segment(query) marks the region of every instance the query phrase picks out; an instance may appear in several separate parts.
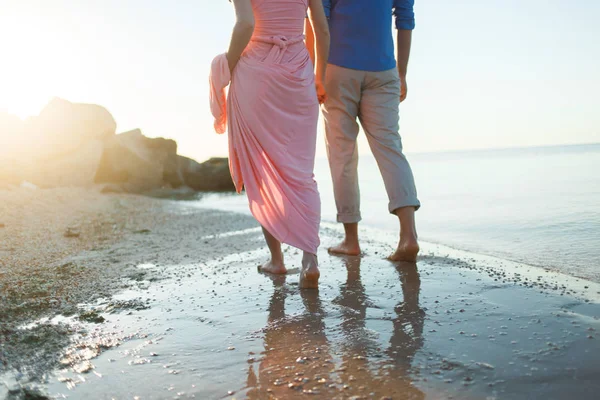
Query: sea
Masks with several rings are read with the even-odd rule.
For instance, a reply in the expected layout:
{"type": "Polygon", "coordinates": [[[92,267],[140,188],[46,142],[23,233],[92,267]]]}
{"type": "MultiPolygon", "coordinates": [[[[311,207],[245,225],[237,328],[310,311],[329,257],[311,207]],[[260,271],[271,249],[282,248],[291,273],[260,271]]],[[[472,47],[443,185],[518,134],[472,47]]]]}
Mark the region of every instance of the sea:
{"type": "MultiPolygon", "coordinates": [[[[600,144],[520,148],[435,153],[409,154],[422,206],[417,213],[417,223],[420,240],[540,267],[600,283],[600,144]]],[[[399,230],[398,219],[387,212],[387,196],[375,159],[369,155],[361,155],[359,165],[363,225],[389,232],[399,230]]],[[[318,158],[315,167],[315,174],[322,200],[322,219],[324,223],[336,223],[336,211],[327,158],[318,158]]],[[[209,194],[197,200],[204,206],[245,213],[249,213],[246,196],[231,194],[209,194]]]]}

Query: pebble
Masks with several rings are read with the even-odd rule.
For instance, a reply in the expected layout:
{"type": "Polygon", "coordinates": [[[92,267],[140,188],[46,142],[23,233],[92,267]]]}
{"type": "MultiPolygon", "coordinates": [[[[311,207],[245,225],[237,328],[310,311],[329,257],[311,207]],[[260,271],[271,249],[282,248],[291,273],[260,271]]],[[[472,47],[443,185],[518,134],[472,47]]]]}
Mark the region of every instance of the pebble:
{"type": "Polygon", "coordinates": [[[492,365],[487,363],[480,362],[477,362],[476,364],[481,367],[492,370],[496,368],[492,365]]]}
{"type": "Polygon", "coordinates": [[[303,390],[302,394],[312,395],[316,395],[320,393],[321,392],[314,390],[311,389],[307,390],[303,390]]]}
{"type": "Polygon", "coordinates": [[[19,391],[20,391],[21,387],[17,380],[15,376],[11,374],[12,375],[6,376],[2,382],[10,394],[11,393],[15,393],[19,391]]]}
{"type": "Polygon", "coordinates": [[[71,238],[76,238],[80,237],[81,234],[78,228],[72,227],[68,227],[65,232],[64,235],[64,237],[71,238]]]}

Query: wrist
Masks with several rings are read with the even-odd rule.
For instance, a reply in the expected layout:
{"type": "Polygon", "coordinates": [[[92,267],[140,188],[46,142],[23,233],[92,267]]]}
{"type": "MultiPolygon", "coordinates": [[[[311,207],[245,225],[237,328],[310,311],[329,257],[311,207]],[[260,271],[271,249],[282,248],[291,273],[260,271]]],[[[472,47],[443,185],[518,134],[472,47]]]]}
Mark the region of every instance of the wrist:
{"type": "Polygon", "coordinates": [[[226,52],[226,57],[230,71],[233,71],[234,68],[237,63],[238,60],[233,59],[228,52],[227,54],[226,52]]]}

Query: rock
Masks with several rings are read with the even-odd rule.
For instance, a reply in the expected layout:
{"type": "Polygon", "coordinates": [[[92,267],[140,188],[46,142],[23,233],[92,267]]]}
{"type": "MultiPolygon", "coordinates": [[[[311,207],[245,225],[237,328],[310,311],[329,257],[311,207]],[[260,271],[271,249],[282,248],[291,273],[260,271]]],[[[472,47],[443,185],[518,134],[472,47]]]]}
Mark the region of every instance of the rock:
{"type": "Polygon", "coordinates": [[[179,170],[185,184],[195,190],[200,191],[234,191],[235,189],[230,173],[228,159],[226,158],[212,158],[201,164],[191,159],[179,155],[179,170]]]}
{"type": "Polygon", "coordinates": [[[105,318],[102,316],[96,311],[85,311],[87,312],[82,312],[79,316],[80,320],[92,323],[101,323],[105,322],[105,318]]]}
{"type": "Polygon", "coordinates": [[[68,227],[65,232],[64,235],[64,237],[69,238],[77,238],[81,236],[79,229],[74,227],[68,227]]]}
{"type": "Polygon", "coordinates": [[[103,107],[97,105],[72,103],[66,100],[55,98],[42,110],[38,116],[29,118],[20,124],[10,123],[13,131],[2,134],[12,138],[7,146],[3,146],[5,154],[0,150],[0,180],[14,183],[26,180],[40,187],[91,185],[104,147],[103,142],[116,133],[116,122],[110,113],[103,107]]]}
{"type": "Polygon", "coordinates": [[[60,157],[77,150],[86,143],[92,140],[104,140],[116,134],[116,122],[110,113],[101,105],[73,103],[63,99],[53,98],[37,117],[29,118],[25,123],[25,130],[29,140],[35,139],[36,148],[39,152],[38,156],[44,159],[60,157]]]}
{"type": "Polygon", "coordinates": [[[177,145],[175,141],[161,138],[154,139],[146,137],[137,129],[117,135],[107,143],[94,179],[95,183],[107,183],[120,184],[119,187],[110,186],[104,188],[103,192],[120,192],[141,193],[145,191],[156,189],[168,185],[172,187],[180,187],[183,183],[178,170],[177,155],[177,145]]]}
{"type": "Polygon", "coordinates": [[[94,180],[104,149],[104,143],[100,140],[92,140],[83,144],[74,151],[56,158],[46,160],[37,164],[31,169],[27,175],[29,179],[42,187],[88,186],[93,184],[94,180]]]}
{"type": "Polygon", "coordinates": [[[162,182],[163,168],[157,160],[153,160],[150,153],[145,149],[128,140],[117,135],[114,139],[107,143],[94,179],[94,183],[111,183],[126,184],[121,186],[129,191],[137,192],[162,186],[162,182]]]}
{"type": "Polygon", "coordinates": [[[90,186],[94,184],[105,184],[102,193],[128,193],[147,194],[163,197],[194,196],[187,191],[231,191],[235,190],[229,171],[228,159],[224,158],[213,158],[201,164],[191,159],[177,155],[177,143],[171,139],[145,137],[139,129],[116,135],[116,121],[106,109],[98,105],[73,103],[55,97],[38,116],[23,121],[12,115],[0,112],[0,134],[12,140],[3,141],[0,151],[0,188],[10,188],[24,181],[30,182],[27,187],[39,187],[90,186]],[[168,192],[180,188],[181,192],[168,192]]]}
{"type": "Polygon", "coordinates": [[[89,361],[86,360],[72,367],[74,372],[80,374],[88,373],[89,372],[94,369],[94,368],[93,364],[89,361]]]}
{"type": "Polygon", "coordinates": [[[4,386],[8,392],[13,394],[18,392],[21,390],[21,386],[16,378],[15,374],[9,373],[3,378],[2,382],[4,386]]]}

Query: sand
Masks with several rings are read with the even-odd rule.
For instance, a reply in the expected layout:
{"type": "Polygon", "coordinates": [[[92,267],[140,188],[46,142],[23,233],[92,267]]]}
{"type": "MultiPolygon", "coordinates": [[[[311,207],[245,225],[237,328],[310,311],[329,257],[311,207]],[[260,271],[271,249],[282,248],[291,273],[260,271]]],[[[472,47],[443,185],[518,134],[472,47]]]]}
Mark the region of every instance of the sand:
{"type": "MultiPolygon", "coordinates": [[[[179,202],[134,196],[102,195],[96,189],[24,190],[0,190],[0,243],[1,331],[0,398],[12,390],[13,399],[35,390],[50,398],[116,398],[281,399],[308,398],[331,399],[394,399],[455,398],[466,399],[595,398],[600,386],[600,336],[600,285],[489,257],[483,257],[423,243],[424,253],[417,264],[391,263],[382,258],[392,250],[394,234],[364,229],[364,257],[333,257],[321,251],[322,281],[320,291],[299,291],[297,284],[300,253],[287,247],[286,254],[290,276],[271,278],[256,271],[267,255],[256,223],[248,216],[198,207],[196,202],[179,202]]],[[[323,248],[339,239],[339,227],[324,225],[322,232],[323,248]]]]}

